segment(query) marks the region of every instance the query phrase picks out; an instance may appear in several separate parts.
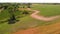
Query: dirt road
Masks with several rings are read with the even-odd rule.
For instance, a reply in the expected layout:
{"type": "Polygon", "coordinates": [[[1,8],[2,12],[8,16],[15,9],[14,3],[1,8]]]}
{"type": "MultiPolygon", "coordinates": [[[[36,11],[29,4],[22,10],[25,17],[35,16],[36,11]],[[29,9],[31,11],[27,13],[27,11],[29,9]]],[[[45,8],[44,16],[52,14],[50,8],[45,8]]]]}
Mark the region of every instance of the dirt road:
{"type": "MultiPolygon", "coordinates": [[[[30,15],[33,19],[34,18],[40,20],[47,21],[51,21],[57,19],[55,18],[60,18],[60,15],[48,17],[40,16],[42,15],[37,15],[40,11],[35,10],[31,10],[35,12],[30,15]]],[[[30,9],[29,8],[29,10],[30,10],[30,9]]]]}

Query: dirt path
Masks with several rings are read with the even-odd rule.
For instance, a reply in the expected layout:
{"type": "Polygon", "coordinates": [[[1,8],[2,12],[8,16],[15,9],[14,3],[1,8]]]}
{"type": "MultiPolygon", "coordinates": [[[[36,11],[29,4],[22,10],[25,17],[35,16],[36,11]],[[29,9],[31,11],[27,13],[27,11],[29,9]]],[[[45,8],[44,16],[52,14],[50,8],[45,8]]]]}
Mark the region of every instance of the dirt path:
{"type": "MultiPolygon", "coordinates": [[[[40,16],[42,15],[38,15],[36,14],[40,12],[41,11],[33,10],[31,11],[33,11],[35,12],[30,15],[33,19],[34,18],[40,20],[46,21],[50,21],[55,20],[55,19],[60,17],[60,15],[48,17],[40,16]]],[[[31,9],[28,8],[28,10],[31,10],[31,9]]]]}
{"type": "Polygon", "coordinates": [[[13,34],[60,34],[60,22],[58,23],[57,23],[45,26],[38,26],[40,27],[30,28],[25,30],[21,30],[13,34]]]}

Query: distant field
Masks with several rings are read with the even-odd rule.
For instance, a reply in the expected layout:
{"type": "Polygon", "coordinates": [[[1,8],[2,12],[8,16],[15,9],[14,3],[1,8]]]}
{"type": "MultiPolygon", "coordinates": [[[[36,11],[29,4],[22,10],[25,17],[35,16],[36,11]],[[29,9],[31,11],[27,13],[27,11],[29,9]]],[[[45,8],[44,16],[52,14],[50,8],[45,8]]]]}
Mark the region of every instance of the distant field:
{"type": "Polygon", "coordinates": [[[47,17],[51,16],[60,15],[60,5],[42,5],[38,4],[34,5],[33,3],[32,8],[33,9],[35,9],[40,11],[40,13],[39,14],[47,17]]]}

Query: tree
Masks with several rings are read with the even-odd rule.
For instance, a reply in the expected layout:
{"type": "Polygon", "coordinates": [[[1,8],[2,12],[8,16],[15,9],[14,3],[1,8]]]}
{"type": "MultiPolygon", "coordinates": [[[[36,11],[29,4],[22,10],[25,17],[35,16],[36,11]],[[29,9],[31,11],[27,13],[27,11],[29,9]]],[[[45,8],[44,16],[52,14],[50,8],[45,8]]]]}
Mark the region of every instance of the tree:
{"type": "Polygon", "coordinates": [[[9,22],[9,24],[15,23],[16,21],[16,17],[14,13],[16,12],[14,11],[17,11],[19,4],[20,3],[0,3],[0,8],[5,8],[3,9],[8,11],[10,15],[10,19],[8,20],[9,22]]]}
{"type": "Polygon", "coordinates": [[[31,5],[30,7],[31,3],[27,3],[27,8],[31,8],[31,5]]]}
{"type": "Polygon", "coordinates": [[[11,4],[8,8],[10,15],[9,24],[15,23],[16,21],[16,17],[14,13],[16,10],[17,12],[18,6],[20,4],[11,4]],[[16,6],[17,6],[17,7],[16,8],[16,6]]]}

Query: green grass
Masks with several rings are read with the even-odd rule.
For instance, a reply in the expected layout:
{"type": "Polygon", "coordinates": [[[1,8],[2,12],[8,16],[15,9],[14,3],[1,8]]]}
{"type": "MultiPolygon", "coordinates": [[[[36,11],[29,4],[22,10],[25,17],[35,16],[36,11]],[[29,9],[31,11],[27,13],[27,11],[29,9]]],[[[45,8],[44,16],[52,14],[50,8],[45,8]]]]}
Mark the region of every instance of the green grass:
{"type": "Polygon", "coordinates": [[[47,17],[51,16],[60,15],[60,5],[42,5],[38,4],[36,5],[32,5],[32,9],[39,10],[41,12],[39,14],[47,17]]]}
{"type": "Polygon", "coordinates": [[[0,16],[0,20],[5,19],[9,17],[9,14],[7,10],[3,10],[5,11],[1,11],[0,16]]]}
{"type": "Polygon", "coordinates": [[[42,26],[51,24],[56,23],[56,21],[46,22],[34,19],[29,16],[24,16],[26,17],[20,18],[20,21],[15,23],[16,24],[7,24],[7,22],[5,23],[0,24],[0,34],[13,34],[11,33],[15,32],[19,30],[26,29],[32,27],[42,26]]]}

